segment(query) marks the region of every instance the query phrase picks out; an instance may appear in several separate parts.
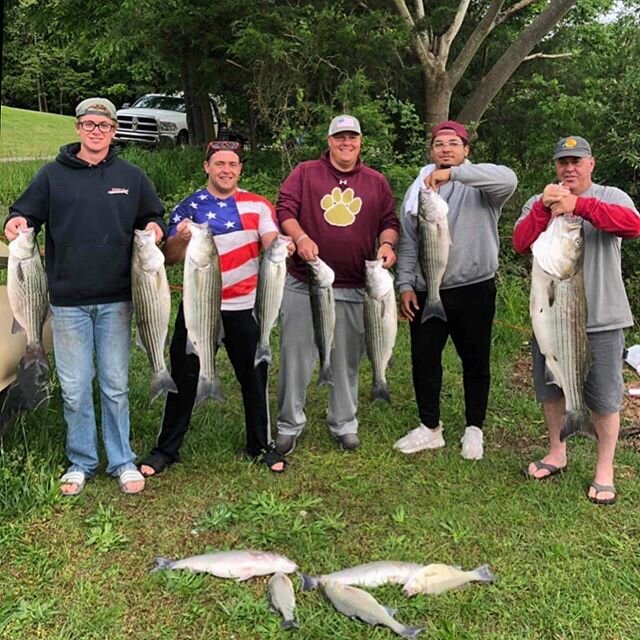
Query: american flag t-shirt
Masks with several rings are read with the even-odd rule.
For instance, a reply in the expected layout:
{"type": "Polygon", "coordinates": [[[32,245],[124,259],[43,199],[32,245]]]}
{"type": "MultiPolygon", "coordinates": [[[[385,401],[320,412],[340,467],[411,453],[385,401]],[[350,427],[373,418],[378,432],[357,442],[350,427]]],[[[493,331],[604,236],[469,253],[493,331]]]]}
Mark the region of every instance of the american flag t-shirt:
{"type": "Polygon", "coordinates": [[[266,233],[279,231],[275,222],[275,211],[270,202],[262,197],[247,191],[239,190],[233,195],[227,198],[218,198],[205,189],[201,189],[192,194],[179,203],[171,212],[168,237],[175,235],[177,224],[187,218],[199,224],[206,222],[211,230],[219,253],[222,276],[222,310],[239,310],[250,309],[254,306],[257,284],[261,243],[259,238],[266,233]]]}

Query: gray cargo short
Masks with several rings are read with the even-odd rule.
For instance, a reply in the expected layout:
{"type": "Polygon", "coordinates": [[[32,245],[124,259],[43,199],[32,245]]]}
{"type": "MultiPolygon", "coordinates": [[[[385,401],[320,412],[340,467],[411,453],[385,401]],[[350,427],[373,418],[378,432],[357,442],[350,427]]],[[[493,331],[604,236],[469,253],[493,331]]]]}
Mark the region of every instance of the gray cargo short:
{"type": "MultiPolygon", "coordinates": [[[[588,333],[592,362],[584,387],[585,401],[588,407],[595,413],[599,415],[605,415],[619,412],[622,407],[624,388],[622,372],[624,349],[624,334],[622,328],[613,330],[588,333]]],[[[563,396],[561,388],[554,384],[545,383],[545,358],[540,352],[535,337],[532,341],[533,373],[535,392],[537,401],[542,403],[555,400],[563,396]]]]}

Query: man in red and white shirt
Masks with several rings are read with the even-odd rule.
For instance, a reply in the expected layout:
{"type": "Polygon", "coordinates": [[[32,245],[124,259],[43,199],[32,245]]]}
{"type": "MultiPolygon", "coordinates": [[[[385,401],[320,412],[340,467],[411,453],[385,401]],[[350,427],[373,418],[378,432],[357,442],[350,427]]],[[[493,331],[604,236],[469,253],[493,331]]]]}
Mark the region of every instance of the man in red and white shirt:
{"type": "MultiPolygon", "coordinates": [[[[168,265],[184,260],[191,233],[189,229],[190,223],[208,223],[218,250],[222,275],[222,316],[225,348],[241,387],[244,407],[247,442],[245,452],[250,458],[260,458],[274,472],[284,471],[284,460],[274,449],[271,441],[267,394],[268,363],[263,362],[253,367],[259,329],[252,314],[256,296],[261,246],[266,249],[278,234],[273,205],[266,198],[237,188],[242,167],[239,144],[231,141],[214,141],[207,147],[204,169],[208,176],[207,186],[182,200],[172,211],[164,252],[168,265]]],[[[157,444],[141,464],[140,469],[144,476],[155,475],[179,459],[179,450],[188,428],[195,399],[200,365],[197,355],[186,353],[187,332],[181,303],[179,307],[170,349],[172,376],[178,388],[178,394],[168,394],[157,444]]]]}

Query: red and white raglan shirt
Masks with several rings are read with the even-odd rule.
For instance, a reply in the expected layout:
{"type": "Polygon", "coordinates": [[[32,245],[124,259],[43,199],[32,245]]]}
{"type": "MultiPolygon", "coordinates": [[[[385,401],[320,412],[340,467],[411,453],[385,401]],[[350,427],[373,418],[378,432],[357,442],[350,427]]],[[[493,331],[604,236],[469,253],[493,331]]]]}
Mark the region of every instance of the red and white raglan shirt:
{"type": "Polygon", "coordinates": [[[278,232],[273,205],[266,199],[256,194],[240,189],[227,198],[216,197],[206,189],[200,189],[180,202],[171,212],[168,237],[175,235],[178,223],[187,218],[199,224],[207,222],[213,235],[219,255],[222,275],[222,311],[238,311],[254,308],[258,279],[261,239],[263,235],[272,232],[278,232]]]}

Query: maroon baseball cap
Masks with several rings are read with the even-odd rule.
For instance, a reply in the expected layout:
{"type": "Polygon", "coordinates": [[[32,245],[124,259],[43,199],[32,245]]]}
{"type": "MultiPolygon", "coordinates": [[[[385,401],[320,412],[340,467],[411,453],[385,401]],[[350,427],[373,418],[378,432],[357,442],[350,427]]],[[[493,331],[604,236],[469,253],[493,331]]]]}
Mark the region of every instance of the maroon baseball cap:
{"type": "Polygon", "coordinates": [[[431,131],[432,140],[443,130],[451,130],[467,144],[469,139],[469,135],[464,125],[456,121],[449,120],[438,123],[434,126],[431,131]]]}

